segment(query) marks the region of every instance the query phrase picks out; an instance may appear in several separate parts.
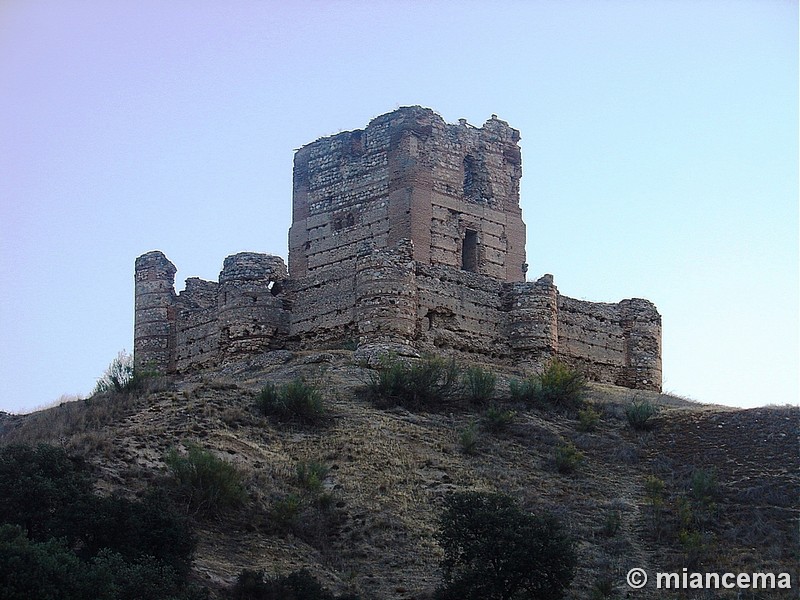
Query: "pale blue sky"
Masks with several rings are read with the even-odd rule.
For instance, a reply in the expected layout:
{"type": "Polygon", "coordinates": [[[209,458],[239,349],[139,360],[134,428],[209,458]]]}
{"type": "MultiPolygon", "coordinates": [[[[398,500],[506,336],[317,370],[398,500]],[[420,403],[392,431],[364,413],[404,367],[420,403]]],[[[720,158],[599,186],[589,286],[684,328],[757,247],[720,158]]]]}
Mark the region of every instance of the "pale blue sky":
{"type": "Polygon", "coordinates": [[[5,0],[0,11],[0,410],[21,411],[52,402],[64,394],[87,394],[119,349],[132,350],[133,259],[151,249],[162,249],[178,268],[178,290],[189,275],[215,280],[226,255],[247,250],[287,255],[293,150],[321,136],[365,126],[370,119],[405,104],[429,105],[451,123],[462,117],[479,126],[494,113],[521,131],[523,158],[522,204],[528,232],[529,277],[552,273],[562,294],[600,302],[643,296],[656,302],[664,321],[664,389],[702,401],[747,406],[798,401],[798,10],[796,1],[661,1],[369,2],[5,0]]]}

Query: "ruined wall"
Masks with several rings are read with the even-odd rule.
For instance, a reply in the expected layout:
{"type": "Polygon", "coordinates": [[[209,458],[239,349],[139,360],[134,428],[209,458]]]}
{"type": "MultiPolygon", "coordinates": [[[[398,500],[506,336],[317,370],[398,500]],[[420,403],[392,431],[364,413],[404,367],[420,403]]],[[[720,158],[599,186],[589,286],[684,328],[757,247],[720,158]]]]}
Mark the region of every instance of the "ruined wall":
{"type": "Polygon", "coordinates": [[[419,345],[422,350],[454,350],[481,355],[487,359],[497,359],[508,355],[508,344],[504,326],[506,315],[502,311],[502,297],[503,283],[488,277],[442,265],[427,265],[418,263],[416,273],[419,300],[418,311],[418,335],[419,345]]]}
{"type": "Polygon", "coordinates": [[[653,304],[646,300],[638,299],[625,300],[615,304],[582,301],[558,295],[558,354],[595,380],[638,389],[661,389],[661,361],[660,357],[661,319],[653,304]]]}
{"type": "Polygon", "coordinates": [[[182,372],[192,369],[214,366],[219,360],[219,327],[217,317],[217,308],[219,285],[215,282],[207,281],[194,277],[186,280],[185,289],[178,294],[177,303],[176,333],[177,337],[175,369],[182,372]]]}
{"type": "Polygon", "coordinates": [[[525,281],[525,229],[519,203],[521,164],[519,132],[494,116],[478,129],[464,121],[449,125],[433,111],[416,106],[402,108],[372,120],[366,128],[318,140],[296,151],[294,172],[293,223],[289,233],[289,273],[280,257],[245,252],[226,258],[217,283],[191,278],[178,296],[174,290],[175,268],[161,252],[149,252],[136,260],[136,315],[134,349],[136,364],[168,372],[182,372],[219,365],[232,358],[280,349],[352,347],[456,353],[537,370],[556,357],[578,368],[591,379],[641,389],[661,389],[661,319],[653,304],[634,298],[614,304],[582,301],[560,295],[550,274],[532,282],[525,281]]]}
{"type": "Polygon", "coordinates": [[[519,198],[519,185],[522,171],[519,145],[519,132],[494,116],[479,129],[462,120],[458,125],[448,125],[439,119],[435,121],[434,133],[417,150],[417,154],[430,156],[432,181],[430,235],[430,262],[478,273],[503,281],[523,281],[527,266],[525,262],[525,226],[522,220],[519,198]]]}
{"type": "Polygon", "coordinates": [[[409,240],[401,240],[395,247],[374,251],[367,248],[358,256],[355,283],[355,302],[354,317],[358,327],[359,346],[364,347],[377,344],[388,346],[412,346],[415,336],[418,299],[413,254],[413,243],[409,240]]]}
{"type": "Polygon", "coordinates": [[[290,343],[291,347],[325,349],[355,344],[358,336],[354,315],[355,299],[355,267],[340,267],[328,268],[321,272],[314,272],[304,277],[287,281],[285,292],[291,307],[290,326],[290,343]]]}
{"type": "Polygon", "coordinates": [[[369,240],[378,247],[386,247],[390,225],[388,200],[389,190],[389,122],[385,119],[380,122],[375,121],[364,131],[347,132],[328,138],[321,139],[298,150],[294,160],[293,195],[293,221],[289,233],[289,267],[293,278],[300,279],[319,270],[334,267],[353,267],[361,243],[369,240]]]}
{"type": "Polygon", "coordinates": [[[176,296],[174,288],[175,267],[160,251],[152,251],[138,258],[135,267],[135,312],[134,357],[136,366],[163,372],[183,372],[217,365],[231,357],[285,347],[289,331],[290,315],[283,292],[287,274],[285,263],[280,257],[254,253],[240,253],[226,258],[218,282],[205,281],[195,277],[187,279],[185,289],[176,296]]]}

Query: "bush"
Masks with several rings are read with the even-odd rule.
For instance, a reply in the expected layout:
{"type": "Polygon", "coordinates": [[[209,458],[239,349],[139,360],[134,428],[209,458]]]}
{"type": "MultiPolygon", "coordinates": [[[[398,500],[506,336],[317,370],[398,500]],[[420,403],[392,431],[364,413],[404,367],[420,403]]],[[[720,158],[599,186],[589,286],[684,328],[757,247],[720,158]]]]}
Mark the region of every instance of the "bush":
{"type": "Polygon", "coordinates": [[[657,414],[658,410],[656,406],[647,400],[640,400],[634,399],[629,406],[625,408],[625,413],[629,426],[633,429],[639,431],[646,431],[652,429],[653,425],[651,419],[657,414]]]}
{"type": "Polygon", "coordinates": [[[0,447],[0,587],[3,598],[88,598],[123,600],[145,597],[184,599],[200,592],[184,584],[195,543],[185,520],[177,516],[163,495],[153,493],[139,502],[116,496],[102,497],[93,494],[91,480],[82,464],[69,458],[61,448],[42,445],[34,449],[23,446],[0,447]]]}
{"type": "Polygon", "coordinates": [[[194,444],[189,444],[186,456],[181,455],[173,448],[164,459],[172,474],[178,495],[185,503],[189,513],[207,516],[220,514],[224,511],[241,505],[247,496],[242,482],[243,476],[236,467],[194,444]]]}
{"type": "Polygon", "coordinates": [[[475,423],[471,423],[459,433],[459,440],[462,452],[468,455],[473,456],[477,454],[477,449],[479,436],[478,435],[477,426],[475,423]]]}
{"type": "Polygon", "coordinates": [[[303,509],[302,499],[297,494],[291,494],[274,501],[270,509],[270,516],[272,523],[276,530],[283,532],[291,531],[296,528],[301,513],[303,509]]]}
{"type": "Polygon", "coordinates": [[[540,399],[543,403],[562,408],[575,408],[581,404],[586,388],[586,380],[580,372],[556,360],[550,363],[539,378],[541,386],[540,399]]]}
{"type": "Polygon", "coordinates": [[[645,495],[647,502],[650,506],[654,533],[660,535],[664,524],[663,521],[664,496],[665,484],[663,480],[653,475],[649,475],[645,480],[645,495]]]}
{"type": "Polygon", "coordinates": [[[358,600],[358,596],[335,596],[321,585],[306,568],[286,576],[278,577],[267,577],[263,571],[246,570],[241,571],[229,596],[230,600],[358,600]]]}
{"type": "Polygon", "coordinates": [[[718,486],[716,476],[713,470],[698,469],[692,473],[691,482],[691,493],[695,501],[701,505],[709,507],[713,505],[718,495],[718,486]]]}
{"type": "Polygon", "coordinates": [[[600,420],[600,414],[593,406],[589,405],[578,411],[578,417],[579,421],[577,429],[582,432],[590,432],[595,431],[600,420]]]}
{"type": "Polygon", "coordinates": [[[614,537],[620,528],[622,523],[622,516],[620,511],[616,509],[612,509],[607,512],[601,531],[606,537],[614,537]]]}
{"type": "Polygon", "coordinates": [[[562,474],[566,474],[574,472],[578,466],[583,460],[584,456],[571,442],[557,446],[554,453],[554,459],[557,470],[562,474]]]}
{"type": "Polygon", "coordinates": [[[272,415],[284,420],[296,421],[307,425],[319,425],[327,419],[327,411],[324,406],[321,391],[315,386],[302,379],[296,379],[278,388],[272,382],[264,386],[257,397],[256,404],[259,411],[265,415],[272,415]]]}
{"type": "Polygon", "coordinates": [[[531,376],[523,380],[518,380],[514,379],[510,381],[510,396],[512,401],[521,403],[530,404],[537,402],[540,394],[541,386],[539,378],[535,376],[531,376]]]}
{"type": "Polygon", "coordinates": [[[524,380],[512,380],[510,384],[510,395],[512,400],[529,404],[542,404],[561,409],[575,409],[581,404],[586,388],[586,381],[581,373],[554,359],[540,375],[528,377],[524,380]]]}
{"type": "Polygon", "coordinates": [[[100,583],[88,565],[82,561],[61,541],[52,540],[41,542],[35,542],[27,538],[22,529],[9,525],[2,525],[0,529],[0,587],[4,600],[27,600],[35,598],[109,598],[108,589],[99,589],[100,583]]]}
{"type": "Polygon", "coordinates": [[[372,376],[365,389],[366,396],[379,408],[386,408],[399,405],[412,410],[436,407],[448,401],[460,392],[460,370],[457,366],[454,359],[446,360],[440,357],[428,356],[410,364],[394,359],[386,360],[376,374],[372,376]]]}
{"type": "Polygon", "coordinates": [[[491,406],[485,411],[483,419],[484,427],[491,432],[498,433],[506,430],[513,422],[516,417],[516,411],[503,409],[497,406],[491,406]]]}
{"type": "Polygon", "coordinates": [[[144,387],[145,380],[154,374],[134,367],[134,361],[133,356],[128,354],[124,350],[119,352],[116,358],[111,362],[102,376],[96,383],[93,394],[99,394],[108,392],[117,393],[131,393],[139,391],[144,387]]]}
{"type": "Polygon", "coordinates": [[[309,492],[315,495],[320,493],[323,488],[323,482],[330,469],[325,465],[316,461],[302,461],[296,464],[296,478],[299,485],[309,492]]]}
{"type": "Polygon", "coordinates": [[[556,600],[562,597],[573,578],[576,562],[572,541],[565,535],[560,524],[552,516],[538,516],[522,511],[512,498],[505,495],[481,492],[466,492],[452,495],[445,500],[445,508],[440,520],[439,542],[444,552],[442,564],[445,585],[437,591],[436,598],[443,600],[534,600],[544,598],[556,600]]]}
{"type": "Polygon", "coordinates": [[[23,528],[29,538],[39,541],[44,541],[50,538],[66,538],[68,542],[74,542],[80,534],[79,527],[74,522],[76,504],[83,506],[92,495],[92,482],[80,464],[70,459],[62,449],[42,444],[34,448],[22,445],[12,445],[0,449],[0,523],[17,525],[23,528]]]}
{"type": "Polygon", "coordinates": [[[480,367],[475,366],[467,369],[464,376],[463,385],[466,398],[473,403],[483,403],[491,399],[494,394],[496,382],[496,378],[495,374],[480,367]]]}

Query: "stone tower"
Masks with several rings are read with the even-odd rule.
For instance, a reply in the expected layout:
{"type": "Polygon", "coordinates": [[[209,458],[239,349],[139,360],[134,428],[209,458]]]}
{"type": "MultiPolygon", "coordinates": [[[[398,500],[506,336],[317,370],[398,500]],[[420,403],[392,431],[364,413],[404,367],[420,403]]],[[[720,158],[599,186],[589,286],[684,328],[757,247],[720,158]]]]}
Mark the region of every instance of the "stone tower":
{"type": "Polygon", "coordinates": [[[134,339],[134,359],[136,368],[166,372],[174,370],[176,357],[176,315],[174,283],[176,268],[161,251],[151,251],[137,258],[135,264],[135,316],[134,339]]]}
{"type": "Polygon", "coordinates": [[[376,249],[390,248],[403,238],[413,241],[413,259],[419,263],[449,266],[507,282],[525,281],[525,230],[518,197],[521,172],[520,133],[494,116],[478,129],[462,121],[456,125],[448,124],[431,109],[414,106],[400,109],[372,120],[364,130],[350,131],[315,141],[296,152],[294,172],[293,222],[289,236],[289,271],[293,277],[302,277],[333,266],[352,266],[364,242],[376,249]]]}

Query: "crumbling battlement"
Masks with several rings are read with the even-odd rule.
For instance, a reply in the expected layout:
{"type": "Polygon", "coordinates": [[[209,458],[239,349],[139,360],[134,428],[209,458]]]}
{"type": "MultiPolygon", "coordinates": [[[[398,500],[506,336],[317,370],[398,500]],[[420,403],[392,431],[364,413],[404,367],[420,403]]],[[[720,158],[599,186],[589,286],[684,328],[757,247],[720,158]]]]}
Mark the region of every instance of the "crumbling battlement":
{"type": "Polygon", "coordinates": [[[214,367],[237,356],[274,350],[347,347],[392,349],[413,352],[444,352],[538,369],[555,357],[582,370],[590,379],[639,389],[661,389],[661,318],[652,303],[638,298],[613,304],[585,302],[560,295],[550,274],[532,282],[525,281],[524,225],[519,204],[520,163],[519,133],[494,116],[480,129],[464,122],[450,126],[430,109],[409,106],[372,120],[366,129],[324,138],[298,150],[295,157],[293,222],[289,237],[289,271],[280,257],[246,252],[226,258],[217,283],[190,277],[183,292],[174,293],[175,266],[158,250],[136,259],[135,361],[170,373],[214,367]]]}

